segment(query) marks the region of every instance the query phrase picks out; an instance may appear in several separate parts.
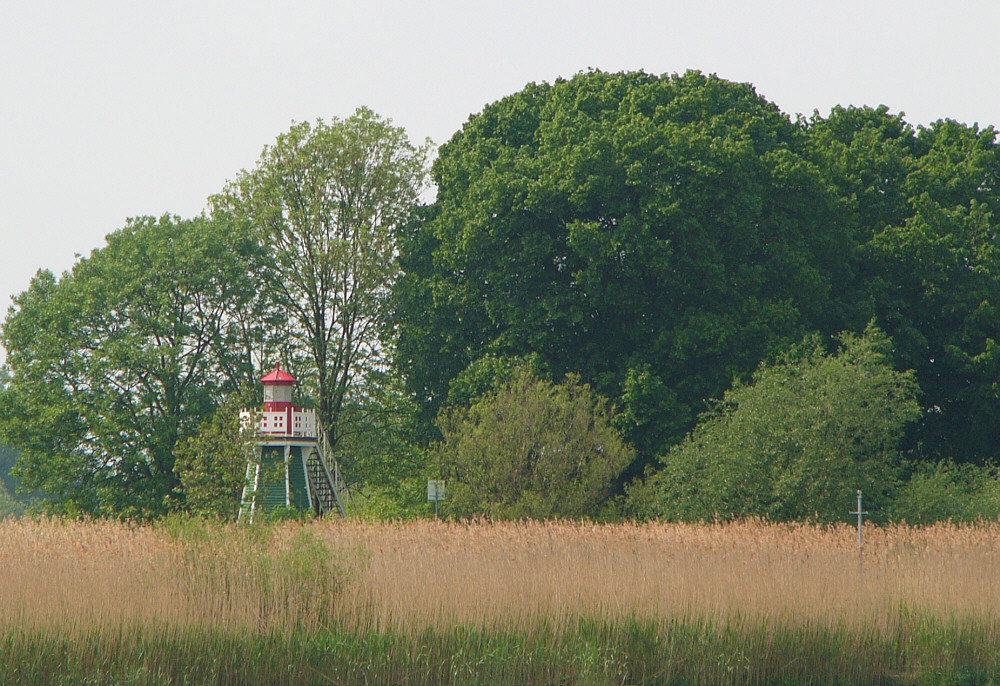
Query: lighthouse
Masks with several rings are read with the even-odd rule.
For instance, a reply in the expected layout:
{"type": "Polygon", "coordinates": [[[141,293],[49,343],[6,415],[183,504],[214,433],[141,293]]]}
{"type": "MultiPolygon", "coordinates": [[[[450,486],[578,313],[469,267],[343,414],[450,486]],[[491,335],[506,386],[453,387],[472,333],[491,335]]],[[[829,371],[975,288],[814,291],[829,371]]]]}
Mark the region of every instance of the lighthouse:
{"type": "Polygon", "coordinates": [[[294,405],[292,399],[296,378],[276,364],[275,368],[260,379],[264,389],[264,405],[258,410],[242,409],[240,415],[243,430],[256,432],[255,450],[249,458],[239,517],[251,521],[256,514],[284,507],[305,511],[311,510],[319,516],[333,511],[344,515],[347,490],[336,461],[327,449],[315,411],[294,405]]]}

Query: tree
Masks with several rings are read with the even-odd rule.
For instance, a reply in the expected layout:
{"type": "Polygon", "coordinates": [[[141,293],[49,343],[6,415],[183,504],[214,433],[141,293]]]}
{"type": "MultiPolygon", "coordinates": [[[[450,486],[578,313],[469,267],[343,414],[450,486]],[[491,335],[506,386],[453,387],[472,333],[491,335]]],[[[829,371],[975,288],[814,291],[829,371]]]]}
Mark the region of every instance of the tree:
{"type": "MultiPolygon", "coordinates": [[[[17,452],[8,446],[0,444],[0,518],[7,516],[18,516],[25,513],[31,500],[27,498],[19,498],[15,496],[18,486],[18,479],[11,475],[11,471],[17,460],[17,452]]],[[[10,380],[9,372],[4,368],[0,366],[0,394],[2,394],[10,380]]]]}
{"type": "Polygon", "coordinates": [[[905,446],[933,464],[947,458],[982,464],[1000,459],[1000,398],[995,389],[1000,370],[999,348],[1000,263],[996,246],[1000,208],[1000,152],[993,127],[981,128],[944,120],[914,130],[901,117],[881,108],[835,108],[827,119],[814,117],[807,130],[813,157],[849,212],[858,286],[844,288],[837,299],[853,305],[855,323],[873,318],[894,339],[896,365],[915,370],[928,411],[912,429],[905,446]]]}
{"type": "Polygon", "coordinates": [[[557,385],[537,379],[524,367],[493,391],[473,403],[468,409],[445,410],[439,420],[443,440],[435,449],[444,477],[448,482],[447,512],[457,517],[483,516],[505,518],[593,517],[599,515],[602,505],[611,494],[614,480],[631,459],[631,452],[613,427],[613,416],[605,400],[595,397],[588,386],[572,377],[557,385]]]}
{"type": "Polygon", "coordinates": [[[883,511],[898,471],[897,447],[906,426],[920,416],[914,372],[897,372],[891,365],[891,342],[877,328],[868,327],[863,335],[842,334],[838,351],[827,353],[818,337],[812,335],[772,364],[761,364],[750,385],[735,384],[710,413],[703,416],[691,434],[662,458],[663,467],[633,492],[632,508],[645,515],[684,520],[705,520],[760,516],[776,520],[815,519],[826,522],[841,521],[856,489],[862,489],[874,512],[883,511]]]}
{"type": "Polygon", "coordinates": [[[810,155],[822,171],[825,179],[834,186],[840,203],[846,206],[855,245],[862,245],[887,226],[901,226],[911,213],[909,201],[911,194],[907,179],[927,150],[926,142],[919,139],[916,130],[899,114],[891,113],[885,105],[877,108],[837,106],[825,119],[815,114],[809,122],[806,130],[810,155]]]}
{"type": "Polygon", "coordinates": [[[17,451],[5,445],[0,445],[0,517],[11,515],[18,516],[26,513],[37,504],[39,494],[19,491],[20,481],[11,473],[18,456],[17,451]]]}
{"type": "Polygon", "coordinates": [[[297,350],[308,358],[306,384],[312,384],[318,397],[317,414],[331,446],[337,447],[350,430],[345,424],[345,408],[353,402],[364,403],[364,383],[376,371],[385,370],[393,345],[387,327],[390,290],[396,278],[396,230],[410,216],[425,184],[428,144],[414,148],[402,129],[362,107],[347,119],[296,124],[264,150],[254,170],[241,172],[213,202],[216,215],[237,217],[248,224],[278,272],[275,283],[279,305],[289,314],[289,334],[297,350]]]}
{"type": "Polygon", "coordinates": [[[226,520],[234,520],[239,512],[243,488],[246,484],[246,471],[249,457],[253,452],[257,438],[255,432],[242,430],[239,413],[244,403],[240,396],[234,395],[227,399],[210,418],[203,420],[194,434],[177,443],[175,471],[180,482],[186,507],[191,513],[226,520]]]}
{"type": "Polygon", "coordinates": [[[438,200],[405,232],[400,254],[403,273],[397,287],[400,363],[411,389],[432,414],[447,403],[450,383],[483,356],[517,358],[535,354],[554,380],[573,372],[622,408],[624,433],[639,452],[630,476],[684,435],[705,399],[721,395],[734,376],[748,375],[764,357],[815,330],[831,333],[845,327],[832,295],[835,284],[849,282],[850,243],[837,200],[806,152],[803,130],[748,86],[693,72],[674,77],[634,73],[610,74],[592,71],[550,84],[533,84],[475,114],[441,150],[433,169],[438,200]]]}
{"type": "Polygon", "coordinates": [[[27,291],[17,296],[4,324],[3,337],[13,378],[0,397],[2,438],[21,451],[16,470],[26,487],[47,493],[46,507],[56,511],[139,517],[156,516],[183,503],[175,468],[175,448],[226,396],[256,382],[254,355],[268,350],[266,312],[273,311],[262,298],[266,295],[256,246],[231,224],[201,218],[187,221],[167,216],[131,220],[123,229],[108,236],[107,245],[81,260],[58,281],[50,272],[39,271],[27,291]]]}

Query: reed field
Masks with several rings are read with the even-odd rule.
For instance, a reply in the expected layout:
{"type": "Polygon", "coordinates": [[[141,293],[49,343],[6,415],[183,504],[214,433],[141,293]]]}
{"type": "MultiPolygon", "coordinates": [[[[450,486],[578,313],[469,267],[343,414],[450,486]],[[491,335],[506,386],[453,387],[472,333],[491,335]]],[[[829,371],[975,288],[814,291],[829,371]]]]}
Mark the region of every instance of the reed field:
{"type": "Polygon", "coordinates": [[[0,520],[0,684],[720,684],[983,684],[1000,682],[1000,526],[867,527],[860,559],[855,528],[746,522],[716,525],[441,522],[379,523],[334,520],[255,527],[220,526],[182,518],[144,527],[106,521],[0,520]]]}

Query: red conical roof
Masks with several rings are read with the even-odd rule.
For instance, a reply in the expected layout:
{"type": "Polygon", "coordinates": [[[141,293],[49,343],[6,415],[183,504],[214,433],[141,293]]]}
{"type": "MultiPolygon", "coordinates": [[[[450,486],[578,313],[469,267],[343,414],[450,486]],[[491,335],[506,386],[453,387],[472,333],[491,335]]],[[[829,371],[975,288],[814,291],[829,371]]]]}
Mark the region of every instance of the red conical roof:
{"type": "Polygon", "coordinates": [[[277,384],[281,385],[286,384],[295,384],[296,378],[286,372],[282,371],[280,367],[280,363],[276,363],[275,369],[271,372],[261,378],[261,382],[265,384],[277,384]]]}

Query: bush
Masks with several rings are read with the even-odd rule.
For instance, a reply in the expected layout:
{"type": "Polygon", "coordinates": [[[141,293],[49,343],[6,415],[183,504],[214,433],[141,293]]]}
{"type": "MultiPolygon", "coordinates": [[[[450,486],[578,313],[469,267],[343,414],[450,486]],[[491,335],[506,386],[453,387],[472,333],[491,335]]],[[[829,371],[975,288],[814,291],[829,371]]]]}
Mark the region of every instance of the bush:
{"type": "Polygon", "coordinates": [[[448,487],[444,512],[457,517],[485,516],[495,518],[595,517],[600,513],[601,505],[610,497],[614,480],[629,463],[633,455],[614,428],[612,413],[606,401],[595,396],[588,386],[571,377],[557,385],[538,379],[527,368],[521,368],[491,393],[483,396],[466,409],[444,411],[438,420],[443,439],[435,448],[448,487]]]}
{"type": "Polygon", "coordinates": [[[695,430],[663,459],[663,469],[631,493],[631,509],[638,514],[675,520],[710,520],[714,518],[764,517],[776,520],[842,521],[858,488],[863,490],[873,512],[883,511],[898,474],[896,447],[906,425],[920,415],[916,397],[918,389],[912,373],[895,371],[889,357],[891,343],[876,327],[869,327],[863,335],[842,334],[838,351],[827,353],[818,337],[810,337],[773,364],[759,367],[750,385],[735,385],[709,414],[704,415],[695,430]]]}
{"type": "Polygon", "coordinates": [[[915,465],[909,479],[901,486],[891,507],[891,518],[896,521],[905,521],[911,524],[927,524],[946,521],[955,522],[970,522],[982,519],[997,519],[1000,508],[1000,482],[996,468],[971,465],[960,465],[950,461],[941,461],[936,463],[915,465]]]}

